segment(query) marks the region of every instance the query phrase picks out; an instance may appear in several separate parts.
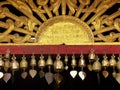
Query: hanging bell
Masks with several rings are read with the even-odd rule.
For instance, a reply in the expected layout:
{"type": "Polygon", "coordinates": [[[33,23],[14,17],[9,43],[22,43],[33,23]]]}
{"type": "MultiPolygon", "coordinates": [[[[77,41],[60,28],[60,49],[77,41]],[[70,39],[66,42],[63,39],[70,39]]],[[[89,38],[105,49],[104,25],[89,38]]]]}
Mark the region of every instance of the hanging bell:
{"type": "Polygon", "coordinates": [[[108,67],[109,66],[109,62],[107,58],[106,53],[103,57],[102,64],[103,67],[108,67]]]}
{"type": "Polygon", "coordinates": [[[0,67],[3,67],[4,65],[4,61],[2,59],[2,55],[0,55],[0,67]]]}
{"type": "Polygon", "coordinates": [[[34,54],[31,56],[30,66],[33,68],[29,70],[29,73],[32,78],[34,78],[36,76],[37,72],[34,68],[36,65],[36,60],[34,54]]]}
{"type": "Polygon", "coordinates": [[[83,54],[81,54],[80,57],[78,65],[80,67],[85,67],[86,66],[83,54]]]}
{"type": "Polygon", "coordinates": [[[4,69],[6,73],[10,67],[10,60],[9,62],[8,60],[4,62],[4,69]]]}
{"type": "Polygon", "coordinates": [[[81,69],[78,74],[82,81],[83,80],[84,80],[86,76],[86,74],[83,70],[84,67],[86,66],[83,54],[81,53],[79,61],[78,66],[82,68],[81,69]]]}
{"type": "Polygon", "coordinates": [[[77,65],[76,58],[75,60],[75,55],[73,54],[72,56],[71,65],[74,70],[74,67],[78,66],[77,65]]]}
{"type": "Polygon", "coordinates": [[[107,78],[109,74],[110,73],[106,70],[107,68],[108,66],[109,68],[109,62],[107,58],[108,58],[106,54],[103,56],[102,65],[102,66],[104,69],[102,72],[102,76],[103,74],[104,78],[107,78]]]}
{"type": "Polygon", "coordinates": [[[99,72],[101,69],[101,62],[100,64],[99,59],[100,58],[96,57],[96,60],[93,64],[93,70],[97,72],[99,72]]]}
{"type": "Polygon", "coordinates": [[[38,67],[41,68],[45,67],[45,62],[44,57],[41,53],[40,60],[38,62],[38,67]]]}
{"type": "Polygon", "coordinates": [[[10,64],[11,69],[14,71],[18,70],[19,68],[19,64],[16,60],[16,58],[14,54],[11,59],[12,59],[11,63],[10,64]]]}
{"type": "Polygon", "coordinates": [[[20,63],[20,68],[24,70],[25,69],[28,67],[28,63],[24,54],[20,63]]]}
{"type": "Polygon", "coordinates": [[[64,58],[65,66],[65,70],[69,70],[67,69],[69,68],[67,64],[68,64],[68,57],[69,56],[65,55],[65,60],[64,58]]]}
{"type": "Polygon", "coordinates": [[[36,67],[36,60],[34,54],[31,56],[30,66],[34,67],[35,65],[36,67]]]}
{"type": "Polygon", "coordinates": [[[46,64],[48,67],[49,71],[45,74],[45,78],[49,86],[53,81],[54,79],[53,73],[51,71],[51,66],[53,65],[53,61],[50,55],[48,55],[48,60],[47,58],[46,64]]]}
{"type": "Polygon", "coordinates": [[[113,69],[112,75],[115,79],[117,74],[115,68],[117,63],[115,59],[115,55],[113,54],[112,53],[111,59],[109,61],[110,67],[114,68],[113,69]]]}
{"type": "Polygon", "coordinates": [[[109,63],[111,67],[115,67],[117,63],[115,59],[115,55],[114,54],[111,56],[111,60],[110,58],[109,63]]]}
{"type": "Polygon", "coordinates": [[[90,61],[94,61],[96,57],[96,56],[93,49],[91,49],[89,55],[88,56],[90,61]]]}
{"type": "Polygon", "coordinates": [[[73,69],[78,65],[76,63],[75,55],[73,53],[71,63],[72,68],[73,68],[70,72],[71,77],[74,78],[75,78],[77,74],[77,70],[73,69]]]}
{"type": "Polygon", "coordinates": [[[68,57],[69,56],[65,55],[65,58],[64,61],[66,65],[68,62],[68,57]]]}
{"type": "Polygon", "coordinates": [[[53,65],[53,61],[50,55],[49,55],[47,60],[46,63],[47,66],[52,66],[53,65]]]}
{"type": "Polygon", "coordinates": [[[64,69],[64,65],[62,61],[60,60],[61,58],[62,57],[58,54],[56,57],[56,59],[54,63],[54,69],[56,72],[60,72],[64,69]]]}

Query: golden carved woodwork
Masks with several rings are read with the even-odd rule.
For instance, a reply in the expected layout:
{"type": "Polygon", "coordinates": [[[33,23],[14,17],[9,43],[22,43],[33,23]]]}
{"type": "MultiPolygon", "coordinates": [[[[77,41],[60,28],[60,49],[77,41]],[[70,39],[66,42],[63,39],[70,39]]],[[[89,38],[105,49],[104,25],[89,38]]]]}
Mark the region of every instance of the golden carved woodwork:
{"type": "Polygon", "coordinates": [[[120,4],[120,0],[1,0],[0,3],[0,42],[3,43],[19,43],[17,44],[26,43],[37,43],[41,45],[47,44],[51,45],[52,44],[67,44],[67,45],[84,43],[105,42],[119,42],[120,40],[120,10],[119,8],[120,4]]]}
{"type": "Polygon", "coordinates": [[[71,16],[55,16],[57,17],[48,20],[43,24],[41,26],[36,36],[38,37],[36,37],[37,41],[35,41],[43,45],[46,44],[51,45],[49,44],[56,45],[54,44],[61,45],[59,44],[74,45],[78,45],[82,43],[89,43],[94,42],[94,38],[90,28],[89,29],[88,25],[79,19],[71,16]]]}

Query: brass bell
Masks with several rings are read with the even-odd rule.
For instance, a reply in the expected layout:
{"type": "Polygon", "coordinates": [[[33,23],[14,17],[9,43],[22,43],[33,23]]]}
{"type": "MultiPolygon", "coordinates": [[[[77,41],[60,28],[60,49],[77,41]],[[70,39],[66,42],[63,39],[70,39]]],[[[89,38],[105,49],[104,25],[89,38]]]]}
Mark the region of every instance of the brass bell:
{"type": "Polygon", "coordinates": [[[15,71],[19,69],[19,64],[16,60],[16,58],[14,54],[11,59],[12,59],[11,63],[10,64],[11,69],[15,71]]]}
{"type": "Polygon", "coordinates": [[[78,71],[74,69],[77,65],[76,58],[75,60],[75,55],[73,54],[72,56],[71,65],[73,69],[73,70],[70,71],[70,74],[72,78],[75,78],[78,72],[76,72],[78,71]]]}
{"type": "Polygon", "coordinates": [[[4,62],[4,70],[7,72],[10,67],[10,60],[9,62],[8,60],[4,62]]]}
{"type": "Polygon", "coordinates": [[[65,60],[64,58],[65,65],[64,69],[65,67],[65,70],[68,70],[69,66],[68,68],[68,57],[69,56],[65,55],[65,60]]]}
{"type": "Polygon", "coordinates": [[[115,59],[115,55],[114,54],[111,56],[111,60],[110,58],[109,63],[111,67],[115,67],[117,63],[115,59]]]}
{"type": "Polygon", "coordinates": [[[89,55],[88,56],[90,61],[94,61],[96,57],[96,56],[93,49],[91,49],[89,55]]]}
{"type": "Polygon", "coordinates": [[[56,56],[56,60],[54,62],[54,70],[57,72],[59,72],[63,70],[64,69],[64,65],[62,61],[61,60],[60,61],[61,57],[59,54],[56,56]]]}
{"type": "Polygon", "coordinates": [[[93,63],[93,70],[99,72],[101,69],[101,62],[100,64],[99,59],[100,58],[96,57],[97,60],[93,63]]]}
{"type": "Polygon", "coordinates": [[[30,66],[33,68],[29,70],[29,73],[32,78],[34,78],[36,76],[37,72],[34,68],[36,65],[36,60],[34,55],[33,53],[31,57],[30,66]]]}
{"type": "Polygon", "coordinates": [[[36,67],[36,60],[34,54],[31,56],[30,66],[34,67],[35,65],[36,67]]]}
{"type": "Polygon", "coordinates": [[[28,63],[24,54],[20,63],[20,68],[22,69],[26,69],[28,67],[28,63]]]}
{"type": "Polygon", "coordinates": [[[52,66],[53,65],[53,61],[50,55],[49,55],[47,60],[46,63],[47,66],[52,66]]]}
{"type": "Polygon", "coordinates": [[[0,67],[3,67],[4,65],[4,61],[2,59],[2,55],[0,55],[0,67]]]}
{"type": "Polygon", "coordinates": [[[109,62],[107,58],[108,58],[106,55],[106,53],[103,57],[102,64],[103,67],[108,67],[109,66],[109,62]]]}
{"type": "Polygon", "coordinates": [[[40,60],[38,62],[38,67],[42,68],[45,67],[45,62],[44,57],[41,53],[40,60]]]}
{"type": "Polygon", "coordinates": [[[65,58],[64,61],[66,65],[68,62],[68,57],[69,56],[65,55],[65,58]]]}
{"type": "Polygon", "coordinates": [[[76,67],[77,65],[76,58],[75,60],[75,55],[73,53],[71,63],[72,68],[76,67]]]}
{"type": "Polygon", "coordinates": [[[78,66],[81,67],[85,67],[86,66],[83,54],[81,54],[80,57],[78,66]]]}

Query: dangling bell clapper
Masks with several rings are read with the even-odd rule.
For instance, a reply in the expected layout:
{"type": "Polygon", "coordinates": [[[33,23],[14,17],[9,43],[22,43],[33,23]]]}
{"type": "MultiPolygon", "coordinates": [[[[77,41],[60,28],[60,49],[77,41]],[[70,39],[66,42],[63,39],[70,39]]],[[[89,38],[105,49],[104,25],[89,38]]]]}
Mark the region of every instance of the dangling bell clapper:
{"type": "Polygon", "coordinates": [[[36,60],[34,55],[33,53],[31,57],[30,66],[33,68],[29,70],[29,73],[32,78],[34,78],[36,76],[37,72],[34,68],[37,64],[36,65],[36,60]]]}
{"type": "Polygon", "coordinates": [[[86,66],[83,54],[81,53],[78,65],[81,69],[81,72],[80,70],[78,74],[81,79],[84,80],[86,76],[86,72],[83,71],[83,68],[86,66]]]}
{"type": "Polygon", "coordinates": [[[45,68],[45,62],[44,57],[41,53],[40,60],[38,62],[38,67],[41,69],[39,73],[41,79],[42,78],[43,78],[45,74],[43,70],[44,66],[45,68]]]}
{"type": "Polygon", "coordinates": [[[108,77],[109,73],[106,69],[109,67],[109,62],[107,58],[108,58],[106,54],[103,56],[102,65],[102,66],[104,69],[102,72],[103,75],[106,79],[108,77]]]}
{"type": "Polygon", "coordinates": [[[77,74],[77,70],[73,69],[77,66],[76,58],[75,60],[75,55],[73,53],[71,62],[72,70],[70,72],[71,77],[74,78],[75,78],[77,74]]]}
{"type": "Polygon", "coordinates": [[[14,71],[17,71],[19,68],[19,64],[17,60],[16,59],[15,55],[13,53],[12,59],[11,57],[12,60],[10,64],[10,66],[12,70],[13,75],[14,75],[14,71]]]}
{"type": "Polygon", "coordinates": [[[28,66],[28,63],[25,56],[24,54],[20,63],[20,68],[24,71],[21,73],[21,77],[24,79],[26,79],[26,78],[28,74],[26,71],[25,71],[28,66]]]}

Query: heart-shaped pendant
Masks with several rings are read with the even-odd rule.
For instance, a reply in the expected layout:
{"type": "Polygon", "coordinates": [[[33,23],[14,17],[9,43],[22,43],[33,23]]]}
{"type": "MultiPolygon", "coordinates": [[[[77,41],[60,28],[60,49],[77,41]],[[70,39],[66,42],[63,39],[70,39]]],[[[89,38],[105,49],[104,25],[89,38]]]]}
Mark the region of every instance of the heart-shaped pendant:
{"type": "Polygon", "coordinates": [[[78,74],[81,79],[84,80],[86,76],[86,73],[84,71],[80,71],[78,74]]]}
{"type": "Polygon", "coordinates": [[[89,71],[92,71],[93,69],[91,64],[88,64],[87,66],[89,71]]]}
{"type": "Polygon", "coordinates": [[[72,70],[71,69],[70,74],[72,77],[73,78],[75,78],[77,74],[77,71],[76,70],[72,70]]]}
{"type": "Polygon", "coordinates": [[[49,86],[53,81],[53,73],[49,72],[48,71],[45,75],[45,78],[49,86]]]}
{"type": "Polygon", "coordinates": [[[55,73],[57,74],[54,74],[54,78],[58,86],[60,84],[63,79],[62,75],[59,74],[59,73],[55,73]]]}
{"type": "Polygon", "coordinates": [[[37,72],[36,70],[32,69],[29,71],[30,76],[33,78],[36,76],[37,72]]]}
{"type": "Polygon", "coordinates": [[[5,73],[3,79],[6,83],[10,80],[11,76],[11,73],[5,73]]]}
{"type": "Polygon", "coordinates": [[[120,73],[117,73],[116,77],[116,81],[120,84],[120,73]]]}
{"type": "Polygon", "coordinates": [[[42,69],[39,73],[40,78],[43,78],[45,74],[43,70],[42,69]]]}
{"type": "Polygon", "coordinates": [[[27,72],[22,72],[21,75],[22,78],[25,79],[26,79],[26,78],[28,74],[27,72]]]}
{"type": "Polygon", "coordinates": [[[107,78],[109,74],[108,71],[104,70],[103,72],[102,70],[102,73],[105,79],[106,78],[107,78]]]}

